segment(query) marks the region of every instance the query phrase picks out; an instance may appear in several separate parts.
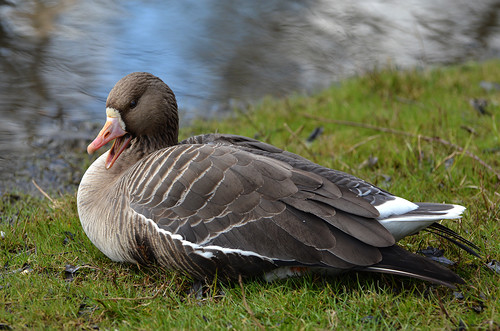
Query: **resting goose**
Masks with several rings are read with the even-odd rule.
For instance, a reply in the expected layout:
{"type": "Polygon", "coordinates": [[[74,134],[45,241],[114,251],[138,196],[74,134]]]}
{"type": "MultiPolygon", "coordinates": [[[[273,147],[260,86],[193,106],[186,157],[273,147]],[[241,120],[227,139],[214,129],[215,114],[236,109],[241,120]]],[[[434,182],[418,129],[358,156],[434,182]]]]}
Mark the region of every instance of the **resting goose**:
{"type": "Polygon", "coordinates": [[[111,149],[96,160],[85,173],[78,190],[78,211],[83,229],[94,245],[113,261],[136,263],[144,265],[159,265],[187,273],[198,279],[246,276],[262,275],[269,279],[308,272],[312,270],[325,271],[334,274],[350,270],[390,273],[418,278],[450,286],[464,281],[453,272],[425,258],[406,251],[396,244],[398,240],[428,227],[463,247],[477,247],[435,221],[460,218],[465,208],[458,205],[430,203],[414,203],[391,194],[351,175],[321,166],[299,156],[260,141],[235,135],[211,134],[196,136],[178,143],[178,119],[176,99],[171,89],[161,80],[150,73],[131,73],[120,80],[111,91],[106,102],[107,121],[95,140],[87,147],[90,154],[114,139],[111,149]]]}

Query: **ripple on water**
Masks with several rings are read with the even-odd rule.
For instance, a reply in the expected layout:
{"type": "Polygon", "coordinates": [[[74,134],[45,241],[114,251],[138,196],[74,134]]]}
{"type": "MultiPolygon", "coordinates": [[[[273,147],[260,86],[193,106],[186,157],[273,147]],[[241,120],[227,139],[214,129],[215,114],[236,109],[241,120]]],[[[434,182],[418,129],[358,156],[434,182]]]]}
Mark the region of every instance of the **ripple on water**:
{"type": "Polygon", "coordinates": [[[102,125],[106,97],[115,82],[132,71],[149,71],[164,79],[176,93],[185,121],[197,116],[215,116],[237,104],[253,102],[266,95],[285,96],[295,91],[309,92],[324,88],[346,77],[389,64],[398,68],[404,68],[500,56],[500,8],[497,0],[468,1],[464,0],[419,1],[375,0],[359,2],[347,0],[292,1],[282,0],[262,0],[242,2],[185,0],[176,2],[159,0],[101,1],[4,1],[0,2],[0,192],[13,188],[30,192],[35,189],[30,180],[34,179],[47,191],[74,190],[82,173],[80,168],[89,162],[85,146],[99,130],[89,127],[91,121],[102,125]]]}

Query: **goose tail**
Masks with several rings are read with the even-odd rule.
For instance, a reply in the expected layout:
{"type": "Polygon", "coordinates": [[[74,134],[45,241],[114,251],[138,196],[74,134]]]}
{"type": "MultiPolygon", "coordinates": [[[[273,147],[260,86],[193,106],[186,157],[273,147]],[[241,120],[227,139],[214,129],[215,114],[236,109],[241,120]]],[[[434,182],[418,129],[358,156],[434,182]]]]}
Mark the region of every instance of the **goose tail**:
{"type": "Polygon", "coordinates": [[[392,233],[397,241],[405,237],[416,233],[430,226],[436,222],[445,219],[459,219],[466,208],[460,205],[433,203],[414,203],[415,208],[405,212],[382,217],[377,220],[392,233]]]}
{"type": "Polygon", "coordinates": [[[464,280],[452,271],[445,267],[429,259],[407,251],[396,245],[379,249],[382,254],[382,260],[378,263],[371,266],[361,268],[358,270],[365,271],[392,274],[411,277],[443,285],[452,288],[456,288],[455,284],[464,284],[464,280]]]}

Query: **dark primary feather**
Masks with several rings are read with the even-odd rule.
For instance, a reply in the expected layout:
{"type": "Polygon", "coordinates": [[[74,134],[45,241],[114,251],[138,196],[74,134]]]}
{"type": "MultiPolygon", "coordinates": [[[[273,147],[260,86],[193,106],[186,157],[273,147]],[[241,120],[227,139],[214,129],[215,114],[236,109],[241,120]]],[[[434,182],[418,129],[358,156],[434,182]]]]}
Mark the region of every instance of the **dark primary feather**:
{"type": "Polygon", "coordinates": [[[396,245],[386,248],[380,248],[383,257],[382,261],[374,265],[361,270],[366,271],[381,272],[412,277],[445,285],[450,287],[454,287],[454,284],[463,284],[464,280],[447,268],[438,264],[427,258],[411,253],[396,245]]]}
{"type": "Polygon", "coordinates": [[[481,259],[481,255],[479,254],[480,250],[478,246],[462,237],[452,230],[438,223],[434,223],[424,230],[435,234],[449,241],[470,254],[475,256],[481,259]]]}

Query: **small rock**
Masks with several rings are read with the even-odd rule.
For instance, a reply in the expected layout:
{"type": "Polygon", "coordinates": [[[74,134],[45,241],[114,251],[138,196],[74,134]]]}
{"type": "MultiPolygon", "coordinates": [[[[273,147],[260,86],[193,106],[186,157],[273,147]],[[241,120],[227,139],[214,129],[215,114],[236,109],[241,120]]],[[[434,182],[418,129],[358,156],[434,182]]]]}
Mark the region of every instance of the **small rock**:
{"type": "Polygon", "coordinates": [[[68,264],[65,267],[65,280],[69,282],[73,281],[74,277],[76,273],[81,267],[82,266],[75,266],[68,264]]]}
{"type": "Polygon", "coordinates": [[[496,261],[497,260],[493,260],[486,264],[487,267],[495,272],[500,274],[500,262],[496,261]]]}
{"type": "Polygon", "coordinates": [[[465,323],[460,319],[458,326],[456,330],[459,331],[463,331],[467,330],[467,327],[465,323]]]}
{"type": "Polygon", "coordinates": [[[486,110],[488,104],[487,100],[478,98],[473,98],[469,100],[470,105],[482,115],[491,115],[491,113],[486,110]]]}
{"type": "Polygon", "coordinates": [[[429,246],[425,249],[421,250],[418,251],[418,253],[422,254],[426,257],[437,262],[447,265],[453,265],[456,263],[452,261],[443,256],[444,254],[444,250],[435,248],[429,246]]]}
{"type": "Polygon", "coordinates": [[[19,269],[21,274],[27,274],[32,272],[33,270],[29,264],[25,263],[21,269],[19,269]]]}
{"type": "Polygon", "coordinates": [[[364,322],[368,322],[370,321],[379,322],[379,318],[372,315],[368,315],[364,317],[359,321],[364,322]]]}
{"type": "Polygon", "coordinates": [[[97,308],[97,306],[92,306],[88,305],[85,303],[81,303],[79,307],[78,314],[78,316],[84,316],[89,315],[94,312],[97,308]]]}
{"type": "Polygon", "coordinates": [[[431,246],[428,246],[426,249],[420,250],[417,252],[424,255],[427,257],[433,256],[436,257],[440,257],[444,255],[444,250],[435,248],[431,246]]]}
{"type": "Polygon", "coordinates": [[[68,231],[65,231],[64,234],[68,236],[66,237],[65,237],[63,241],[63,245],[67,245],[70,241],[74,240],[74,234],[68,231]]]}
{"type": "Polygon", "coordinates": [[[453,157],[448,159],[444,162],[445,168],[445,169],[449,169],[453,164],[454,163],[454,159],[453,157]]]}
{"type": "Polygon", "coordinates": [[[473,311],[477,313],[481,313],[483,310],[484,309],[482,305],[472,305],[471,307],[473,311]]]}
{"type": "Polygon", "coordinates": [[[481,87],[487,91],[495,90],[499,91],[500,89],[500,84],[495,82],[482,81],[479,83],[480,87],[481,87]]]}
{"type": "Polygon", "coordinates": [[[485,153],[496,153],[500,152],[500,146],[495,147],[489,148],[483,149],[484,154],[485,153]]]}
{"type": "Polygon", "coordinates": [[[390,175],[382,174],[380,175],[384,178],[384,182],[386,183],[390,183],[392,181],[392,177],[390,175]]]}
{"type": "Polygon", "coordinates": [[[68,231],[64,231],[64,234],[68,236],[71,240],[74,240],[74,236],[75,236],[72,232],[68,231]]]}
{"type": "Polygon", "coordinates": [[[378,162],[378,157],[369,157],[369,158],[361,163],[358,167],[360,169],[364,168],[365,167],[371,168],[375,166],[378,162]]]}

